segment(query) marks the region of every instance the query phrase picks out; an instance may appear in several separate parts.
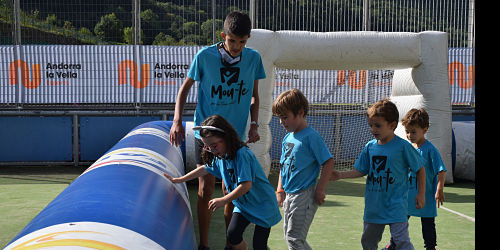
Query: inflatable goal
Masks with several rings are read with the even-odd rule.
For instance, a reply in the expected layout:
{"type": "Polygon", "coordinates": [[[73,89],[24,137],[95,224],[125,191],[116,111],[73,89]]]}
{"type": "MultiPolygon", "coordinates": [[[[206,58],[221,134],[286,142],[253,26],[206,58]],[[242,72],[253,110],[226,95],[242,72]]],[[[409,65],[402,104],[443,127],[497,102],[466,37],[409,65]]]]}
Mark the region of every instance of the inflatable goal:
{"type": "MultiPolygon", "coordinates": [[[[270,150],[273,143],[271,124],[276,122],[272,116],[271,107],[273,100],[279,93],[274,93],[277,83],[276,69],[325,70],[336,70],[334,74],[337,80],[329,85],[324,83],[325,79],[318,79],[308,83],[314,90],[314,84],[325,85],[332,89],[340,87],[338,79],[350,77],[350,70],[393,70],[392,89],[387,95],[398,107],[400,120],[410,108],[425,108],[430,115],[430,127],[426,136],[439,150],[448,170],[447,175],[447,183],[452,182],[451,153],[452,137],[450,92],[448,82],[448,57],[447,34],[443,32],[427,31],[418,33],[400,32],[336,32],[274,31],[254,29],[246,46],[256,49],[260,52],[268,78],[259,81],[260,110],[259,117],[261,141],[250,145],[268,174],[276,158],[271,156],[270,150]]],[[[335,138],[330,145],[337,165],[345,161],[351,164],[366,142],[370,139],[368,127],[363,119],[365,109],[375,101],[368,98],[364,103],[334,103],[335,101],[328,100],[312,107],[332,107],[328,113],[338,117],[335,123],[327,121],[329,116],[317,111],[313,118],[324,122],[325,132],[320,132],[326,140],[330,137],[335,138]],[[355,116],[360,117],[353,122],[345,122],[355,116]],[[361,141],[354,141],[361,137],[361,141]]],[[[361,85],[352,86],[364,91],[367,96],[377,88],[361,85]]],[[[399,137],[406,138],[404,128],[399,122],[396,133],[399,137]]],[[[314,97],[314,91],[305,93],[310,102],[314,97]]],[[[362,78],[368,76],[358,73],[355,77],[362,78]]],[[[350,94],[346,93],[336,99],[350,94]]],[[[292,73],[288,78],[294,78],[292,73]]],[[[307,123],[314,127],[312,122],[307,123]]]]}

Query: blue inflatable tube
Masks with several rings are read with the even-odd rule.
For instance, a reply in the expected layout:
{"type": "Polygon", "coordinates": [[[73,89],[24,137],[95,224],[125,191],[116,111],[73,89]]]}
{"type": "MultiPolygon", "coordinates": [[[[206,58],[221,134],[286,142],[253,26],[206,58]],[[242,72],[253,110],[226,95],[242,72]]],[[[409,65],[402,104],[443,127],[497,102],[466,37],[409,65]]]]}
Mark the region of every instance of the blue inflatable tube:
{"type": "Polygon", "coordinates": [[[171,121],[155,121],[143,124],[135,128],[77,178],[44,209],[7,245],[5,249],[14,249],[27,248],[76,246],[93,249],[196,249],[196,245],[191,210],[186,185],[173,184],[161,174],[166,172],[173,176],[184,175],[184,162],[181,149],[170,145],[168,137],[171,121]]]}

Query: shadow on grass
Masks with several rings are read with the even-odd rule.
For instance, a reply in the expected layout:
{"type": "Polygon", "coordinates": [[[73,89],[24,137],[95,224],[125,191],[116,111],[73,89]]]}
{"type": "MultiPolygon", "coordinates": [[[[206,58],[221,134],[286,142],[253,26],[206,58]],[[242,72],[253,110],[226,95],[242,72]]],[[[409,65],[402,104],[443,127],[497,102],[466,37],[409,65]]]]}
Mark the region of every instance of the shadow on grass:
{"type": "Polygon", "coordinates": [[[455,180],[454,184],[446,184],[444,188],[445,198],[445,203],[475,203],[475,183],[471,181],[461,180],[455,180]]]}
{"type": "MultiPolygon", "coordinates": [[[[475,203],[475,195],[462,195],[454,193],[447,193],[445,190],[445,203],[475,203]]],[[[446,191],[446,188],[445,189],[446,191]]]]}
{"type": "Polygon", "coordinates": [[[81,174],[89,166],[80,166],[76,167],[72,166],[0,166],[0,185],[23,184],[69,184],[81,174]]]}

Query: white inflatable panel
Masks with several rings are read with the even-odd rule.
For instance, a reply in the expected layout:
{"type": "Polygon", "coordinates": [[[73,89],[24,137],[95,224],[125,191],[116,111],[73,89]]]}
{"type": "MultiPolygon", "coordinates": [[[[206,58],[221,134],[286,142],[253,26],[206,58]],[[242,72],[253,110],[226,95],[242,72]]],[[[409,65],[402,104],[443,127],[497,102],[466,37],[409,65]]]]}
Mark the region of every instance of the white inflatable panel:
{"type": "MultiPolygon", "coordinates": [[[[428,31],[419,33],[401,32],[337,32],[273,31],[258,29],[253,29],[247,46],[256,49],[261,54],[267,78],[259,81],[259,91],[260,103],[259,118],[261,138],[261,142],[250,146],[265,169],[270,169],[269,145],[271,141],[262,139],[269,130],[269,124],[272,114],[271,109],[275,75],[274,68],[279,67],[293,69],[319,69],[332,70],[355,69],[396,69],[393,81],[393,91],[390,98],[395,102],[398,107],[401,119],[410,108],[425,108],[429,114],[431,125],[426,137],[435,145],[440,152],[444,162],[448,169],[447,183],[452,182],[451,163],[451,109],[447,65],[448,52],[447,43],[447,34],[443,32],[428,31]]],[[[396,132],[405,139],[401,124],[396,132]]]]}
{"type": "Polygon", "coordinates": [[[414,67],[420,63],[420,40],[417,33],[396,33],[374,32],[328,32],[322,33],[318,32],[298,31],[277,31],[275,38],[273,52],[275,66],[293,69],[391,69],[414,67]],[[398,53],[385,53],[389,51],[398,51],[398,53]]]}
{"type": "Polygon", "coordinates": [[[452,122],[452,125],[454,133],[456,149],[455,156],[456,156],[454,176],[455,177],[468,180],[475,181],[475,122],[452,122]]]}

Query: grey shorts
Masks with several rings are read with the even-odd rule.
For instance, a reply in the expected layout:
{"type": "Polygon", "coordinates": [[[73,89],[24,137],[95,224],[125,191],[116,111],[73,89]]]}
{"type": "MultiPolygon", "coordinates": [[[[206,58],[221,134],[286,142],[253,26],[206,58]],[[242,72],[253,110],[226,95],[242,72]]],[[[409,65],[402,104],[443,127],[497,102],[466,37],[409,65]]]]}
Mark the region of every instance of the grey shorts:
{"type": "Polygon", "coordinates": [[[387,224],[377,224],[364,222],[364,227],[363,234],[361,239],[361,243],[364,250],[378,250],[378,244],[382,237],[386,225],[389,225],[391,234],[391,240],[394,240],[397,249],[406,250],[414,250],[414,247],[410,241],[408,227],[408,222],[404,222],[387,224]]]}

